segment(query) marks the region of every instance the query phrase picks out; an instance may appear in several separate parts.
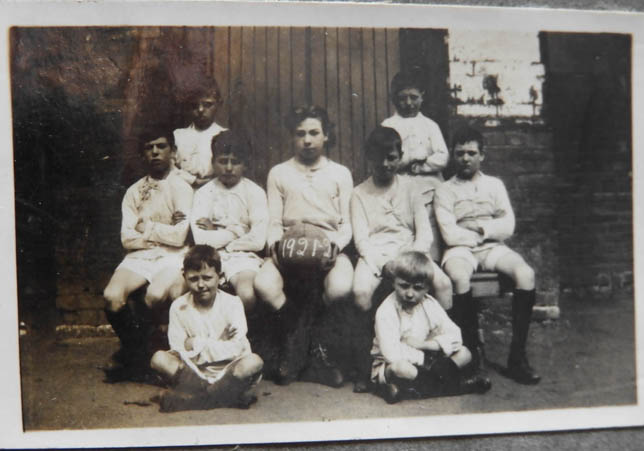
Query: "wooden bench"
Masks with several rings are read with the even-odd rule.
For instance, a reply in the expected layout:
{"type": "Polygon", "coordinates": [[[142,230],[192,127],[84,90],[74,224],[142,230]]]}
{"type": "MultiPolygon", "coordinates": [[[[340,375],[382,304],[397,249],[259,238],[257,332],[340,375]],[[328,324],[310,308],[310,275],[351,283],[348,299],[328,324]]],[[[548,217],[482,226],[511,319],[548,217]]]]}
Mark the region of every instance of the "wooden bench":
{"type": "Polygon", "coordinates": [[[473,297],[478,298],[498,297],[505,293],[510,292],[513,287],[513,282],[509,277],[493,272],[477,272],[472,276],[471,283],[472,293],[473,297]]]}

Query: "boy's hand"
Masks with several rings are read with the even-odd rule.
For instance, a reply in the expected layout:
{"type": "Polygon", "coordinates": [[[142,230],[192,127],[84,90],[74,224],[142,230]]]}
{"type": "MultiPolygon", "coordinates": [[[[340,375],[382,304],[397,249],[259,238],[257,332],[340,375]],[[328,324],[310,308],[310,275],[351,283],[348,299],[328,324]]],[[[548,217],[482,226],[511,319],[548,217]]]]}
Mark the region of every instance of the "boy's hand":
{"type": "Polygon", "coordinates": [[[180,211],[177,211],[173,213],[172,218],[172,225],[176,225],[181,222],[185,220],[187,218],[185,214],[184,213],[180,211]]]}
{"type": "Polygon", "coordinates": [[[227,341],[232,339],[236,336],[237,332],[237,330],[234,326],[230,325],[228,325],[222,332],[219,338],[219,339],[223,341],[227,341]]]}
{"type": "Polygon", "coordinates": [[[485,234],[483,228],[479,226],[478,221],[477,221],[473,219],[467,219],[469,220],[465,220],[458,223],[459,226],[472,231],[481,235],[485,234]]]}
{"type": "Polygon", "coordinates": [[[204,217],[199,219],[196,222],[197,227],[203,230],[214,230],[218,227],[209,219],[204,217]]]}
{"type": "Polygon", "coordinates": [[[194,348],[193,344],[194,340],[194,337],[187,337],[184,343],[184,347],[186,350],[187,351],[192,351],[194,348]]]}
{"type": "Polygon", "coordinates": [[[146,224],[146,222],[144,219],[140,218],[139,218],[137,223],[135,226],[135,230],[140,233],[144,233],[146,224]]]}
{"type": "Polygon", "coordinates": [[[211,180],[213,179],[210,177],[196,177],[195,180],[192,185],[196,187],[199,187],[205,184],[211,180]]]}

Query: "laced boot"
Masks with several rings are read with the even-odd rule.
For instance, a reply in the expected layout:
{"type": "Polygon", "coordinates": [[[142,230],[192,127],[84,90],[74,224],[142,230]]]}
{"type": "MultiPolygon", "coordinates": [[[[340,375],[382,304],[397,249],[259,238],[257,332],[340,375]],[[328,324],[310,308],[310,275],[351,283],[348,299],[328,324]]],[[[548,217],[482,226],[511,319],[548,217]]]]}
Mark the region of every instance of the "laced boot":
{"type": "Polygon", "coordinates": [[[311,361],[308,367],[305,369],[300,378],[302,381],[313,382],[336,388],[342,387],[344,383],[344,378],[341,371],[337,367],[331,360],[328,355],[328,350],[320,343],[315,343],[310,350],[311,361]]]}
{"type": "Polygon", "coordinates": [[[529,364],[527,359],[525,350],[532,313],[532,309],[535,303],[535,290],[527,290],[515,289],[512,306],[512,332],[513,332],[508,363],[505,375],[519,383],[527,385],[532,385],[536,384],[540,381],[540,377],[529,364]]]}

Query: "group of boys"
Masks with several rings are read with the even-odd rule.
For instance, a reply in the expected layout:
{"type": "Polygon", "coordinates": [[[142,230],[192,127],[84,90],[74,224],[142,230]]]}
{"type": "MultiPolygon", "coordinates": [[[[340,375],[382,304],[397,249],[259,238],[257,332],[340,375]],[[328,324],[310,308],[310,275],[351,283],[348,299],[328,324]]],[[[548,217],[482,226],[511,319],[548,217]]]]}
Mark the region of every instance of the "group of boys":
{"type": "Polygon", "coordinates": [[[254,401],[253,388],[267,370],[261,357],[251,352],[246,317],[253,311],[254,320],[282,330],[276,361],[273,379],[282,384],[300,378],[340,387],[344,376],[327,358],[325,349],[310,330],[327,305],[352,297],[360,312],[351,325],[368,339],[354,346],[359,368],[354,392],[373,390],[391,403],[406,398],[489,391],[490,382],[481,370],[483,362],[476,301],[472,296],[469,279],[478,268],[510,275],[516,285],[512,308],[512,340],[506,375],[520,383],[533,384],[540,380],[527,361],[525,349],[532,308],[535,301],[534,272],[517,253],[502,244],[514,231],[514,217],[504,183],[479,171],[484,156],[482,134],[468,127],[456,133],[453,148],[454,177],[442,180],[450,156],[438,125],[420,112],[423,99],[422,79],[415,73],[400,72],[392,81],[392,98],[396,113],[371,132],[364,145],[372,176],[354,188],[350,170],[324,155],[334,143],[333,125],[324,109],[314,106],[295,108],[285,123],[293,138],[294,156],[269,170],[266,191],[243,175],[250,163],[251,143],[243,134],[220,127],[214,119],[222,94],[212,78],[192,97],[190,126],[173,131],[165,125],[145,127],[138,136],[148,174],[129,188],[123,198],[121,238],[127,253],[105,289],[106,316],[122,343],[106,373],[109,381],[133,379],[154,370],[170,388],[157,398],[163,411],[224,406],[248,407],[254,401]],[[167,343],[154,346],[150,340],[150,327],[166,309],[170,300],[167,343]],[[294,348],[318,349],[313,365],[293,365],[294,348]],[[352,240],[358,255],[354,266],[347,249],[352,240]]]}

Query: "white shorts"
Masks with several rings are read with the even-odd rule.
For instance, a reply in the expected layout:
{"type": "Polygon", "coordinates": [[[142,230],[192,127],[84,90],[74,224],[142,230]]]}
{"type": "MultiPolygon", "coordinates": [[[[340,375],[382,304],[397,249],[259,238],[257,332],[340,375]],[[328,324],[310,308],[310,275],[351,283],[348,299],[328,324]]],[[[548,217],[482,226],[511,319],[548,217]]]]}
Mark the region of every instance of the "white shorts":
{"type": "Polygon", "coordinates": [[[222,264],[222,273],[226,280],[228,281],[237,274],[243,271],[249,271],[258,272],[263,260],[253,252],[231,252],[221,251],[220,253],[222,264]]]}
{"type": "Polygon", "coordinates": [[[444,267],[446,262],[450,259],[456,257],[466,260],[470,263],[475,272],[479,268],[484,271],[495,271],[497,262],[504,256],[514,251],[502,244],[498,244],[480,250],[474,249],[464,246],[458,246],[450,248],[445,251],[442,260],[442,266],[444,267]]]}
{"type": "Polygon", "coordinates": [[[176,269],[180,275],[183,265],[183,260],[188,248],[187,247],[172,249],[158,247],[158,248],[138,250],[128,253],[115,270],[124,269],[133,272],[151,282],[155,275],[166,269],[176,269]]]}

